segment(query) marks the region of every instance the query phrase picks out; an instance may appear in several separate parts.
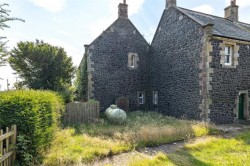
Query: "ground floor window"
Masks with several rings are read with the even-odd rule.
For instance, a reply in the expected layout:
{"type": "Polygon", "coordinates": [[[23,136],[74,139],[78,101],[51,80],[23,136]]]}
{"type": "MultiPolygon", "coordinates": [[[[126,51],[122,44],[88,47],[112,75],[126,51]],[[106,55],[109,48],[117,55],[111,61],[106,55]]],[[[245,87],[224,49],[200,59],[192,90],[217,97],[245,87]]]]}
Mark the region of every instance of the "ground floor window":
{"type": "Polygon", "coordinates": [[[138,92],[138,104],[142,105],[145,104],[145,92],[138,92]]]}
{"type": "Polygon", "coordinates": [[[158,91],[153,91],[153,104],[157,105],[158,103],[158,91]]]}

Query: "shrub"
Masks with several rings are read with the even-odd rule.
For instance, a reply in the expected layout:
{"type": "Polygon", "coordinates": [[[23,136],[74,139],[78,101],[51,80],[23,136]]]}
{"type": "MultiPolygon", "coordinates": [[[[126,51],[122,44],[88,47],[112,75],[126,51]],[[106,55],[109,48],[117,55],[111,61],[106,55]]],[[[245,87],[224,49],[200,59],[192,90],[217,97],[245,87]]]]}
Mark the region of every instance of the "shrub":
{"type": "Polygon", "coordinates": [[[62,99],[56,93],[45,91],[23,90],[19,91],[0,92],[0,128],[2,128],[16,124],[18,129],[17,146],[17,159],[20,161],[21,165],[31,165],[35,158],[39,157],[45,149],[51,142],[58,125],[59,120],[61,113],[64,109],[64,104],[62,99]]]}

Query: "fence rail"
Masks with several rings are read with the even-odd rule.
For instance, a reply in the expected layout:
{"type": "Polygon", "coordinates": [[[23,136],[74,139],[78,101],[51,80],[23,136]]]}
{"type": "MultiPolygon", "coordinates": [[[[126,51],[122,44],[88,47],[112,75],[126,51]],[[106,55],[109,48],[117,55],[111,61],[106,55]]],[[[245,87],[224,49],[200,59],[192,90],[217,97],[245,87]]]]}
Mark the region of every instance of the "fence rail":
{"type": "Polygon", "coordinates": [[[77,103],[71,103],[67,104],[66,111],[64,118],[65,122],[72,123],[82,123],[90,121],[92,121],[99,118],[99,113],[100,107],[99,102],[81,102],[77,103]]]}
{"type": "Polygon", "coordinates": [[[15,153],[16,138],[17,130],[16,125],[13,125],[11,128],[7,127],[5,133],[5,135],[3,130],[0,130],[0,166],[10,166],[14,165],[15,157],[15,153]]]}

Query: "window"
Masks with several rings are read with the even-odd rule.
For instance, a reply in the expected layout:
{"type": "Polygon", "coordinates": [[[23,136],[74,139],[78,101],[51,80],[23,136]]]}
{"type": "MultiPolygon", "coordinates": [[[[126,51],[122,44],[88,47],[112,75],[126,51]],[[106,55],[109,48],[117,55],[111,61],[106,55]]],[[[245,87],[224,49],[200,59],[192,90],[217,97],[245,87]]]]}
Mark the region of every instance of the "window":
{"type": "Polygon", "coordinates": [[[138,68],[138,64],[139,58],[137,53],[129,53],[128,56],[128,68],[133,69],[133,70],[138,68]]]}
{"type": "Polygon", "coordinates": [[[145,93],[143,92],[139,92],[138,95],[138,103],[141,105],[145,104],[145,93]]]}
{"type": "Polygon", "coordinates": [[[225,46],[225,65],[232,65],[233,55],[233,47],[231,46],[225,46]]]}
{"type": "Polygon", "coordinates": [[[238,61],[240,56],[239,52],[240,46],[241,45],[237,44],[237,41],[226,39],[221,43],[219,44],[219,48],[221,49],[220,53],[221,59],[220,58],[220,63],[222,66],[222,68],[237,68],[238,64],[239,66],[239,61],[238,61]]]}
{"type": "Polygon", "coordinates": [[[132,55],[131,58],[131,67],[134,68],[135,66],[135,55],[132,55]]]}
{"type": "Polygon", "coordinates": [[[153,91],[153,104],[157,105],[158,103],[158,92],[157,91],[153,91]]]}

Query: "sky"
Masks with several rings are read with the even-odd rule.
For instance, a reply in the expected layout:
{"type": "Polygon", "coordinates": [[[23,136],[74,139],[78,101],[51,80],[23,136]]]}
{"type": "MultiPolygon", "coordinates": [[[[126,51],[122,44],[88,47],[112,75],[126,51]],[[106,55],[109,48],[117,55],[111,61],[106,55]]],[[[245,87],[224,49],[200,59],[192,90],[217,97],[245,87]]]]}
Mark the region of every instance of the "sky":
{"type": "MultiPolygon", "coordinates": [[[[16,21],[8,22],[8,24],[11,28],[0,30],[0,36],[6,36],[9,42],[7,44],[9,50],[14,48],[19,41],[34,41],[38,39],[56,46],[59,46],[64,48],[68,55],[72,57],[75,66],[78,66],[84,54],[84,44],[89,44],[96,38],[110,25],[118,18],[118,4],[124,1],[122,0],[0,0],[0,4],[6,3],[10,5],[6,9],[11,11],[10,16],[23,19],[25,22],[16,21]]],[[[161,16],[165,7],[165,0],[127,0],[129,16],[130,19],[149,43],[151,42],[161,16]]],[[[224,8],[230,5],[230,0],[177,0],[177,6],[219,16],[224,17],[224,8]]],[[[14,71],[8,66],[4,67],[0,67],[0,90],[6,90],[7,80],[8,79],[11,85],[16,81],[16,76],[13,75],[14,71]]],[[[242,22],[250,23],[250,0],[237,0],[237,4],[239,5],[239,20],[242,22]]]]}

